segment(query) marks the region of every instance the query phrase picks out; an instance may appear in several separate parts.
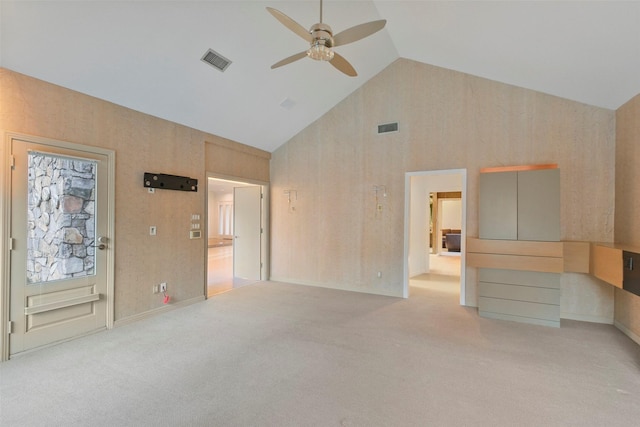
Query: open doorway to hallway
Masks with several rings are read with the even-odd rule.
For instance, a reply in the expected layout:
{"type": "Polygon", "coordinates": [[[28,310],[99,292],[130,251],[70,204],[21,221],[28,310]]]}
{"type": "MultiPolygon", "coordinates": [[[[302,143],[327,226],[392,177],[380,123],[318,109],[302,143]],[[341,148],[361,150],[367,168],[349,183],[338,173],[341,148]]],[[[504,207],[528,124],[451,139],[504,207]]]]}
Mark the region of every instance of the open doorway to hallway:
{"type": "Polygon", "coordinates": [[[262,268],[263,264],[263,232],[264,210],[262,185],[212,177],[207,178],[207,210],[208,214],[207,235],[207,280],[206,295],[209,297],[259,281],[263,278],[262,268]]]}
{"type": "Polygon", "coordinates": [[[432,179],[426,178],[426,183],[429,190],[429,226],[430,234],[429,241],[430,245],[429,252],[428,272],[410,277],[410,285],[412,289],[420,288],[459,296],[460,292],[461,266],[461,258],[462,200],[462,191],[442,191],[446,188],[454,188],[458,186],[458,177],[442,180],[432,179]]]}
{"type": "Polygon", "coordinates": [[[431,286],[439,290],[456,294],[461,305],[466,304],[465,281],[465,259],[464,255],[465,241],[466,199],[466,169],[412,172],[406,174],[405,185],[405,235],[404,296],[409,298],[410,288],[418,287],[422,288],[431,286]]]}

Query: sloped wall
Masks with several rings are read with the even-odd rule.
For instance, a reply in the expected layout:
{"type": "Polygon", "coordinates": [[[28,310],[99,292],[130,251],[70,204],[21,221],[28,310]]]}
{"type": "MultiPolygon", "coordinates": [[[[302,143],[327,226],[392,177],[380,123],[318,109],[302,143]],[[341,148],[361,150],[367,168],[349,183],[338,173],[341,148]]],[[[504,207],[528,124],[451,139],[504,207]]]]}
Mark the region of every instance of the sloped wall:
{"type": "MultiPolygon", "coordinates": [[[[400,58],[322,117],[273,153],[271,168],[272,198],[272,277],[276,279],[388,295],[402,296],[404,172],[466,168],[468,173],[467,236],[478,236],[478,175],[481,167],[530,164],[557,163],[561,170],[561,238],[565,240],[611,240],[613,236],[615,117],[612,111],[400,58]],[[399,121],[399,132],[377,136],[377,124],[399,121]],[[381,212],[376,209],[374,185],[386,185],[387,193],[381,212]],[[297,190],[297,200],[289,203],[285,190],[297,190]]],[[[565,317],[611,322],[613,318],[613,292],[609,287],[586,275],[564,274],[562,308],[565,317]]],[[[467,295],[471,304],[475,306],[477,277],[475,269],[467,268],[467,295]]]]}
{"type": "MultiPolygon", "coordinates": [[[[640,208],[640,95],[638,95],[617,110],[616,115],[616,187],[615,210],[615,241],[634,246],[640,247],[640,223],[637,216],[640,208]]],[[[623,290],[616,289],[615,298],[615,320],[618,327],[635,336],[636,341],[640,342],[640,297],[623,290]]]]}

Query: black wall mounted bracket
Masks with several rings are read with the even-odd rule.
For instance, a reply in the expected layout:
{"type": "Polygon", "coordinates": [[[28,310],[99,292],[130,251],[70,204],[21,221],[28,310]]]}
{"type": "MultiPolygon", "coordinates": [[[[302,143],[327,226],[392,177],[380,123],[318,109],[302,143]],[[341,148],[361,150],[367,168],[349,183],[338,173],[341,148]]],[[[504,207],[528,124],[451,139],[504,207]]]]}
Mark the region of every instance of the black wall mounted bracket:
{"type": "Polygon", "coordinates": [[[197,192],[198,179],[181,176],[144,172],[144,188],[152,188],[173,190],[197,192]]]}

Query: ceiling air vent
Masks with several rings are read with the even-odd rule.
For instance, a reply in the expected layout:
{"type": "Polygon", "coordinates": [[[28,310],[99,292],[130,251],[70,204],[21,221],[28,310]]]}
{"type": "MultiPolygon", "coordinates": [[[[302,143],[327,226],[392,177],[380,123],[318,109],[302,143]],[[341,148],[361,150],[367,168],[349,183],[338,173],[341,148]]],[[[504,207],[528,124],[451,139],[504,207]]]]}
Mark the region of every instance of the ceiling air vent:
{"type": "Polygon", "coordinates": [[[398,124],[396,121],[395,123],[391,123],[378,125],[378,134],[380,134],[392,132],[397,132],[398,130],[398,124]]]}
{"type": "Polygon", "coordinates": [[[231,61],[211,49],[209,49],[204,55],[201,60],[217,69],[222,72],[226,70],[231,63],[231,61]]]}

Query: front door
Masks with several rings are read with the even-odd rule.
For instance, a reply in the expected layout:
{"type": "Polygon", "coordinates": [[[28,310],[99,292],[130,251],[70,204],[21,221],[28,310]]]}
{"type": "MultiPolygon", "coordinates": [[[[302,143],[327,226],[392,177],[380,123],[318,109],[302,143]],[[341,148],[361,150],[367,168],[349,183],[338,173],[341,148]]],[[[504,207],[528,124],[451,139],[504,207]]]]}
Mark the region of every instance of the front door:
{"type": "Polygon", "coordinates": [[[110,244],[108,213],[110,201],[107,188],[109,181],[109,156],[91,148],[86,151],[33,140],[15,138],[10,141],[14,162],[11,178],[11,212],[10,319],[12,323],[9,347],[11,355],[106,328],[108,324],[108,279],[110,275],[107,261],[110,244]]]}
{"type": "Polygon", "coordinates": [[[239,278],[253,280],[261,280],[261,186],[250,186],[248,187],[238,187],[234,188],[234,242],[233,247],[234,273],[234,277],[239,278]]]}

